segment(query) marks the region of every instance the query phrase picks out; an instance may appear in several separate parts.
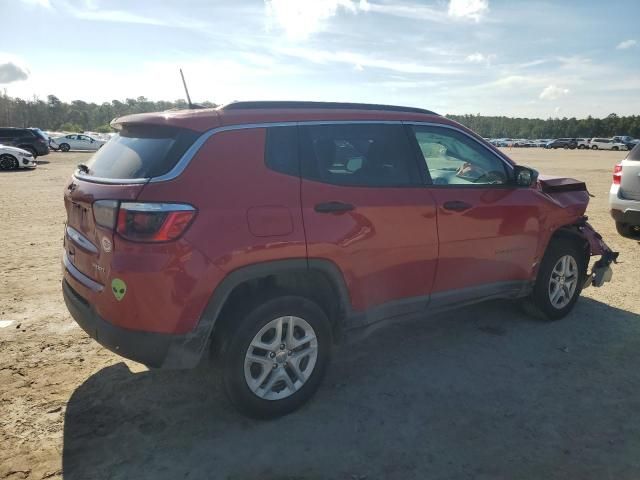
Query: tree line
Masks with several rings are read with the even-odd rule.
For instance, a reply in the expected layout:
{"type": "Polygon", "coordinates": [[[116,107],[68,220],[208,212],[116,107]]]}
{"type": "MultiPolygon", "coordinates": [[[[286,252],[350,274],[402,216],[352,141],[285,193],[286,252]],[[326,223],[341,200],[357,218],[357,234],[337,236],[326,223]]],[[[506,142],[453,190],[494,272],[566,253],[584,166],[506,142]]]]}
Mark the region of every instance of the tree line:
{"type": "MultiPolygon", "coordinates": [[[[99,104],[75,100],[69,103],[63,102],[54,95],[48,95],[46,101],[36,97],[28,100],[8,96],[6,91],[0,97],[0,126],[35,127],[50,131],[68,131],[79,132],[88,131],[107,132],[111,131],[109,124],[112,119],[129,114],[188,108],[185,100],[167,101],[151,101],[144,97],[128,98],[124,101],[116,100],[99,104]]],[[[635,138],[640,137],[640,115],[628,116],[619,116],[613,113],[604,118],[550,118],[546,119],[514,118],[499,116],[465,115],[446,115],[450,118],[459,122],[485,137],[496,138],[539,138],[610,137],[616,135],[629,135],[635,138]]],[[[215,107],[213,102],[203,102],[202,106],[215,107]]]]}
{"type": "MultiPolygon", "coordinates": [[[[62,131],[81,132],[85,131],[102,132],[108,132],[113,131],[109,124],[114,118],[130,114],[163,111],[171,109],[184,109],[188,107],[185,100],[167,101],[151,101],[144,97],[128,98],[124,101],[116,100],[99,104],[75,100],[69,103],[63,102],[54,95],[48,95],[46,101],[36,97],[28,100],[11,97],[4,92],[0,97],[0,126],[21,127],[36,127],[46,131],[62,131]]],[[[208,108],[217,106],[210,102],[205,102],[200,104],[208,108]]]]}
{"type": "Polygon", "coordinates": [[[627,135],[640,139],[640,115],[628,116],[620,116],[613,113],[604,118],[595,118],[591,116],[582,119],[570,118],[552,118],[546,119],[513,118],[501,116],[459,115],[447,115],[447,117],[461,123],[484,137],[493,138],[516,138],[537,139],[610,137],[618,135],[627,135]]]}

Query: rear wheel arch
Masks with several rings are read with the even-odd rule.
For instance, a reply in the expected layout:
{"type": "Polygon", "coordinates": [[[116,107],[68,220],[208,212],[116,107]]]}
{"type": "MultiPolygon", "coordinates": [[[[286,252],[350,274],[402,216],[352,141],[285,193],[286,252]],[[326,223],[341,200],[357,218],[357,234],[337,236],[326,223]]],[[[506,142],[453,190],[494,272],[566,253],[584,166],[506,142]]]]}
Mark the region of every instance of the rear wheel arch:
{"type": "Polygon", "coordinates": [[[21,144],[16,147],[25,150],[29,152],[36,158],[38,154],[37,150],[32,146],[27,144],[21,144]]]}
{"type": "Polygon", "coordinates": [[[214,292],[204,312],[198,329],[210,340],[215,350],[221,349],[225,341],[225,331],[233,326],[234,319],[261,303],[277,296],[294,295],[307,298],[319,305],[330,320],[334,331],[334,338],[339,338],[343,324],[342,320],[351,309],[350,299],[343,275],[335,264],[328,260],[316,259],[291,259],[289,260],[273,261],[242,267],[228,274],[214,292]]]}

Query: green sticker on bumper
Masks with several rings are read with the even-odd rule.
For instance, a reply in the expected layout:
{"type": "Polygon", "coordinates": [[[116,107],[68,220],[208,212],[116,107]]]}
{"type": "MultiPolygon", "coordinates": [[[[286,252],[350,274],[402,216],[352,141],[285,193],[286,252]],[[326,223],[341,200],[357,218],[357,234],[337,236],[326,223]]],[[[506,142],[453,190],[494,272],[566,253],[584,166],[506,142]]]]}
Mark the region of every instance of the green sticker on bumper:
{"type": "Polygon", "coordinates": [[[127,288],[125,282],[118,278],[114,278],[111,283],[112,291],[116,299],[119,301],[125,296],[127,288]]]}

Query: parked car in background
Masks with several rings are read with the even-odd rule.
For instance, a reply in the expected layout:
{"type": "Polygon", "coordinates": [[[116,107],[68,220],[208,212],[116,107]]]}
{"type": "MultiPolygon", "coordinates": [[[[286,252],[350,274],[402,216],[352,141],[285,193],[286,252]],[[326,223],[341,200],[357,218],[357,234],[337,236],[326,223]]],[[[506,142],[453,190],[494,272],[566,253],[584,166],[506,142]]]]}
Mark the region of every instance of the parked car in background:
{"type": "Polygon", "coordinates": [[[66,152],[70,150],[84,150],[95,151],[102,147],[107,141],[97,139],[88,135],[82,134],[70,134],[58,137],[52,139],[58,146],[61,151],[66,152]]]}
{"type": "Polygon", "coordinates": [[[603,150],[611,150],[615,151],[624,150],[628,150],[628,146],[623,143],[614,141],[613,139],[601,138],[592,138],[590,142],[590,148],[596,150],[600,149],[603,150]]]}
{"type": "Polygon", "coordinates": [[[40,129],[34,128],[24,128],[0,127],[0,144],[17,147],[30,153],[34,157],[47,155],[49,152],[49,146],[48,137],[40,129]]]}
{"type": "Polygon", "coordinates": [[[26,150],[15,147],[0,144],[0,170],[11,170],[23,168],[34,168],[38,165],[32,153],[26,150]]]}
{"type": "Polygon", "coordinates": [[[62,292],[71,315],[88,334],[113,352],[157,368],[192,368],[211,355],[218,365],[223,387],[235,406],[250,416],[271,417],[288,414],[309,399],[318,388],[336,340],[386,321],[416,316],[494,298],[522,299],[546,319],[557,320],[571,312],[584,286],[600,286],[611,278],[610,263],[617,257],[583,217],[590,198],[583,182],[567,178],[539,177],[536,171],[520,165],[460,124],[427,110],[394,106],[307,102],[238,102],[220,108],[132,115],[113,120],[121,132],[76,171],[64,190],[65,213],[62,292]],[[589,272],[589,257],[601,256],[589,272]]]}
{"type": "Polygon", "coordinates": [[[629,152],[625,159],[614,167],[613,182],[610,190],[609,201],[611,214],[616,224],[617,231],[625,237],[640,238],[640,143],[629,152]]]}
{"type": "Polygon", "coordinates": [[[577,148],[580,149],[586,149],[590,148],[590,139],[586,138],[577,138],[577,148]]]}
{"type": "Polygon", "coordinates": [[[634,148],[639,142],[640,141],[629,136],[615,136],[611,138],[615,142],[621,143],[625,144],[628,150],[630,150],[634,148]]]}
{"type": "Polygon", "coordinates": [[[564,148],[565,149],[573,149],[577,148],[577,142],[575,138],[562,138],[553,140],[547,144],[545,148],[552,149],[564,148]]]}

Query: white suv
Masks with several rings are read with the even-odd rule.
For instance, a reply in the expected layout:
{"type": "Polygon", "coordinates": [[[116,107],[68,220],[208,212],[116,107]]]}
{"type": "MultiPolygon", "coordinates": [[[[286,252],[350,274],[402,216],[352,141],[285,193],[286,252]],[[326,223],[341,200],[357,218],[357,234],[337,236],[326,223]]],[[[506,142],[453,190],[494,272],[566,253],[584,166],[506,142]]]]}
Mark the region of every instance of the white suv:
{"type": "Polygon", "coordinates": [[[614,167],[613,182],[610,191],[609,201],[611,214],[616,223],[616,228],[621,235],[632,238],[640,238],[640,143],[631,151],[623,161],[614,167]]]}
{"type": "Polygon", "coordinates": [[[617,150],[628,150],[628,149],[625,143],[614,141],[613,139],[599,138],[592,138],[589,144],[591,149],[597,150],[598,149],[619,151],[617,150]]]}

